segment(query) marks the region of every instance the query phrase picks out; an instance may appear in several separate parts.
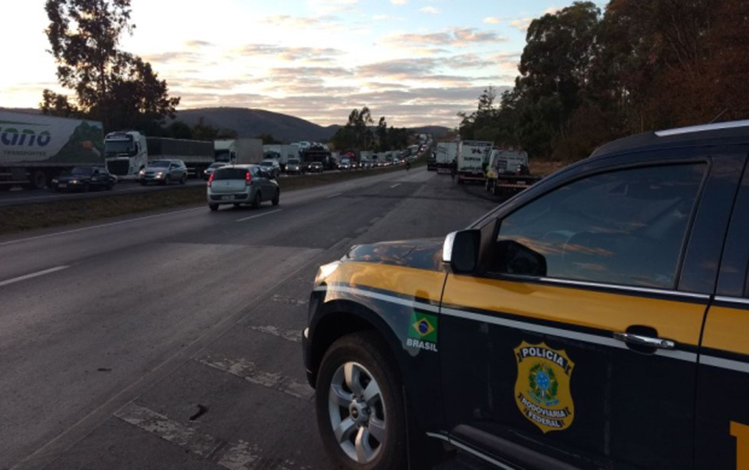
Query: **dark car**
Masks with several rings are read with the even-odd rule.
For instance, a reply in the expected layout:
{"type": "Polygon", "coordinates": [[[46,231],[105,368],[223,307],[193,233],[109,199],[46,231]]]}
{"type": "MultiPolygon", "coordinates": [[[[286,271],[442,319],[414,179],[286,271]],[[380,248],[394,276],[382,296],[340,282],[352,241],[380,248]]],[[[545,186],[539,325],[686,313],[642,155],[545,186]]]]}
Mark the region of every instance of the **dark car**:
{"type": "Polygon", "coordinates": [[[103,190],[101,189],[111,190],[117,182],[117,177],[109,173],[104,167],[90,166],[79,166],[73,168],[69,175],[60,175],[51,180],[51,188],[58,192],[65,191],[78,191],[87,192],[90,190],[103,190]]]}
{"type": "Polygon", "coordinates": [[[316,390],[317,423],[325,448],[336,464],[350,469],[423,468],[442,457],[445,443],[503,469],[726,469],[747,468],[749,442],[749,242],[749,120],[648,133],[605,144],[590,157],[551,175],[504,203],[467,228],[440,239],[378,243],[353,247],[341,260],[319,268],[310,299],[308,323],[302,338],[308,381],[316,390]]]}
{"type": "Polygon", "coordinates": [[[316,161],[312,162],[310,162],[307,166],[307,171],[311,173],[322,173],[323,171],[323,166],[322,162],[316,161]]]}

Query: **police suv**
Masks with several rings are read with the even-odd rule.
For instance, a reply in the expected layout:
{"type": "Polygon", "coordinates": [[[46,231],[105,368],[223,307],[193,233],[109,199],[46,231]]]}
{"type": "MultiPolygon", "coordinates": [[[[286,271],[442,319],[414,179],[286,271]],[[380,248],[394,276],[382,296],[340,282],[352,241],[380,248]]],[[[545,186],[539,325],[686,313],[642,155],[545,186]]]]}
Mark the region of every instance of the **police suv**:
{"type": "Polygon", "coordinates": [[[467,229],[449,234],[444,240],[423,240],[355,246],[342,260],[320,267],[311,296],[309,322],[303,334],[304,359],[310,384],[315,387],[318,426],[326,449],[339,466],[354,469],[428,468],[456,447],[501,468],[749,469],[749,170],[749,120],[648,133],[615,141],[598,149],[592,156],[549,177],[493,210],[467,229]]]}

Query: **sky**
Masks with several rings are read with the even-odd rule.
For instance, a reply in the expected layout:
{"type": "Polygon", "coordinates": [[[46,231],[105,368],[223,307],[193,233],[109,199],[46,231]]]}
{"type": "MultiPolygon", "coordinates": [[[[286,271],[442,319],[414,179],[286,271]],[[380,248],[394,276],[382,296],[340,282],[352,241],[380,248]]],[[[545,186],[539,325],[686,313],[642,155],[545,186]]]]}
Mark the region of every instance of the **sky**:
{"type": "MultiPolygon", "coordinates": [[[[512,86],[525,42],[526,29],[531,20],[571,4],[571,0],[329,0],[131,0],[133,34],[122,38],[120,47],[150,62],[160,79],[167,80],[170,96],[181,96],[180,109],[227,106],[260,109],[291,115],[322,125],[345,124],[351,110],[368,106],[375,121],[384,116],[389,126],[402,127],[440,125],[455,128],[461,122],[456,113],[475,111],[480,93],[490,85],[501,91],[512,86]]],[[[43,0],[16,1],[11,15],[4,15],[0,43],[4,45],[0,70],[0,107],[37,108],[44,88],[70,93],[57,84],[54,62],[44,30],[48,24],[43,0]]]]}

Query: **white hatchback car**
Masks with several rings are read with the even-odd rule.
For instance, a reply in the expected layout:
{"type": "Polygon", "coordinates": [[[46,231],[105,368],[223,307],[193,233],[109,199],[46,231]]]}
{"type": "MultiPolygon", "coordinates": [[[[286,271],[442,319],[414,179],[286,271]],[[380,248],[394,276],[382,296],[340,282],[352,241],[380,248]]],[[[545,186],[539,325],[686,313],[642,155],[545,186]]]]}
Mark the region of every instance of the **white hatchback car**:
{"type": "Polygon", "coordinates": [[[263,201],[271,201],[273,205],[278,205],[280,201],[280,189],[277,182],[271,178],[267,171],[258,165],[229,165],[216,169],[211,175],[207,184],[207,200],[209,208],[214,212],[223,204],[233,204],[236,208],[242,204],[250,204],[254,207],[259,207],[263,201]]]}

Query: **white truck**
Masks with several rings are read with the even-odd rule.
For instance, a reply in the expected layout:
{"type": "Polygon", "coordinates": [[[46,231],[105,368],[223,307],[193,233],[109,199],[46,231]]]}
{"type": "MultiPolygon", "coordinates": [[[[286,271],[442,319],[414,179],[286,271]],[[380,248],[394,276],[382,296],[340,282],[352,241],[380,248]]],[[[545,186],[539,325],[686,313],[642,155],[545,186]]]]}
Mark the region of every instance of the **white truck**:
{"type": "Polygon", "coordinates": [[[95,121],[72,119],[0,110],[0,190],[7,190],[16,185],[39,189],[44,188],[54,177],[79,165],[104,165],[104,148],[102,123],[95,121]]]}
{"type": "Polygon", "coordinates": [[[238,139],[223,139],[214,141],[214,153],[216,162],[223,162],[235,164],[242,164],[259,163],[264,157],[262,139],[257,139],[240,138],[238,139]]]}
{"type": "Polygon", "coordinates": [[[183,161],[188,170],[189,175],[200,177],[204,169],[214,162],[212,142],[203,141],[154,137],[147,137],[139,131],[120,131],[107,134],[104,140],[106,162],[109,172],[123,179],[134,179],[138,177],[138,173],[152,160],[171,159],[178,159],[183,161]]]}
{"type": "Polygon", "coordinates": [[[437,172],[441,174],[451,174],[451,166],[454,161],[457,162],[458,154],[459,142],[438,142],[436,148],[436,162],[437,172]]]}
{"type": "Polygon", "coordinates": [[[466,140],[460,142],[457,164],[457,177],[459,185],[471,181],[484,183],[486,178],[485,169],[489,162],[489,156],[493,146],[493,142],[485,141],[466,140]]]}
{"type": "Polygon", "coordinates": [[[530,175],[528,157],[527,152],[520,150],[511,150],[493,149],[490,155],[490,161],[486,173],[486,182],[485,189],[495,195],[503,194],[510,195],[521,191],[537,182],[542,178],[530,175]]]}

